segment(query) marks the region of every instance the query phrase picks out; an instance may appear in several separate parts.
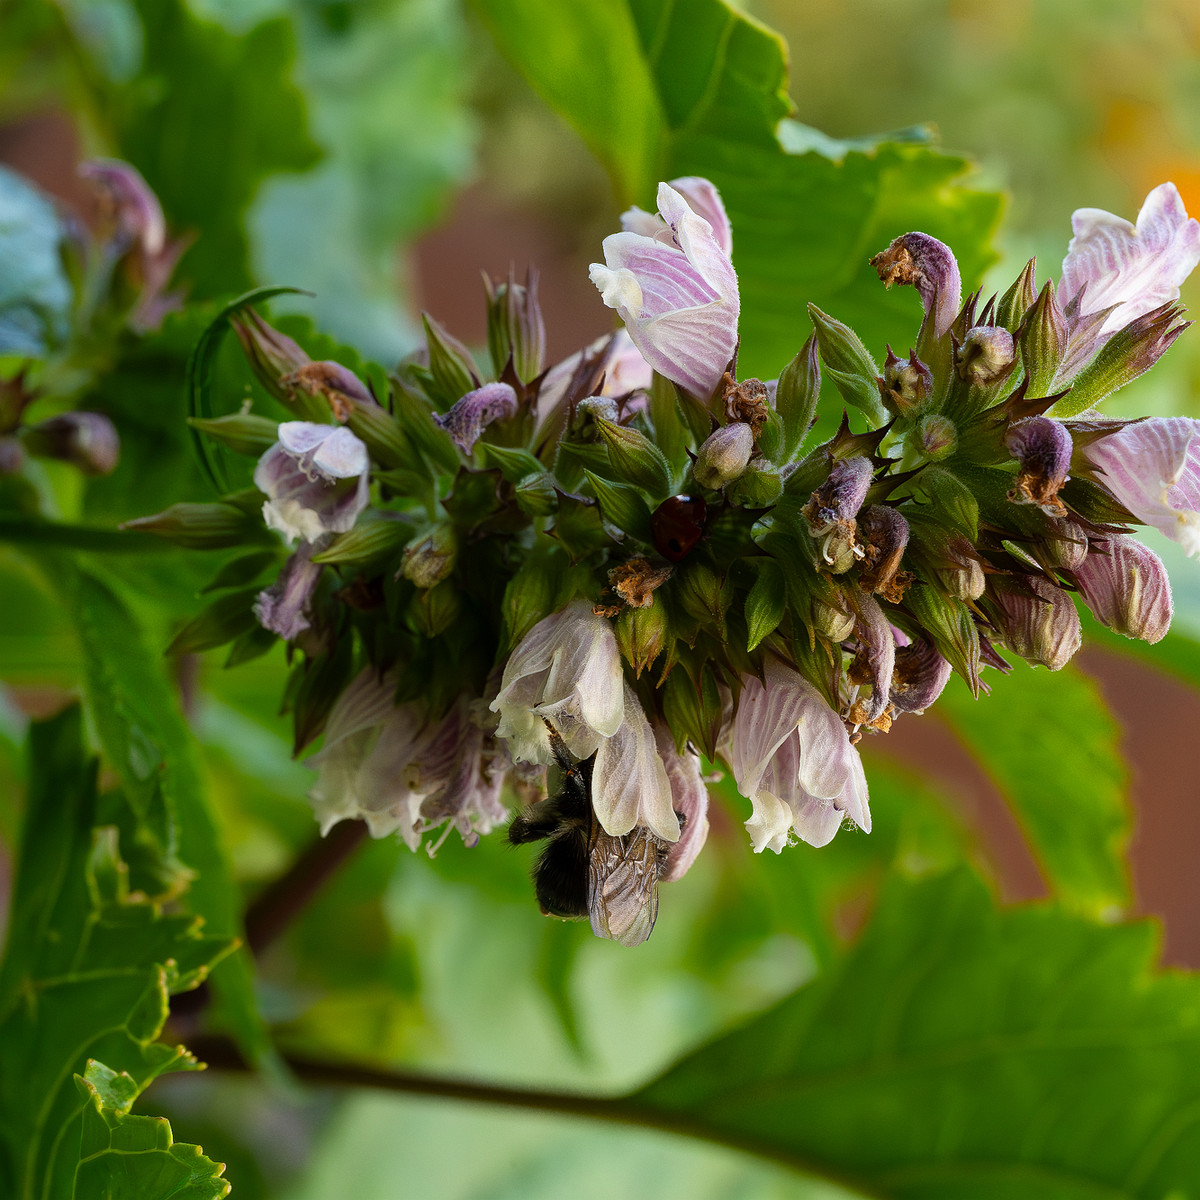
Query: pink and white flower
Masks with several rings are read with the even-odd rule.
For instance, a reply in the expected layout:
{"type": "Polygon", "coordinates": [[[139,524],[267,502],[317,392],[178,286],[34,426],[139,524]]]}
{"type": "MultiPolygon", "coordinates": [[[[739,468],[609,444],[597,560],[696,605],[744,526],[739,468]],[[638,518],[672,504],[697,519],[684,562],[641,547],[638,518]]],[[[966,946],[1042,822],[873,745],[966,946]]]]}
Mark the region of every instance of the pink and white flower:
{"type": "Polygon", "coordinates": [[[337,701],[328,721],[322,750],[307,762],[320,773],[310,795],[323,834],[341,819],[364,819],[373,838],[396,832],[415,851],[426,833],[442,825],[457,829],[466,845],[472,845],[507,816],[500,796],[507,758],[496,751],[482,725],[478,703],[461,694],[444,716],[433,721],[418,702],[395,704],[395,677],[369,668],[359,674],[337,701]]]}
{"type": "Polygon", "coordinates": [[[283,533],[291,541],[314,542],[325,534],[343,532],[351,529],[369,500],[368,453],[364,443],[345,427],[297,421],[285,422],[278,427],[279,442],[264,454],[255,469],[254,484],[269,497],[262,508],[266,525],[283,533]]]}
{"type": "Polygon", "coordinates": [[[746,824],[756,853],[769,848],[779,853],[793,834],[816,847],[830,842],[846,817],[867,833],[871,827],[866,779],[857,749],[852,745],[843,722],[811,683],[776,659],[769,659],[764,669],[764,682],[753,676],[745,677],[729,735],[728,760],[740,792],[751,800],[754,812],[746,824]]]}
{"type": "Polygon", "coordinates": [[[1088,444],[1083,452],[1092,466],[1101,472],[1101,483],[1140,521],[1155,528],[1182,545],[1189,556],[1200,557],[1200,420],[1176,417],[1153,418],[1131,424],[1088,444]]]}
{"type": "Polygon", "coordinates": [[[624,230],[603,240],[605,264],[591,264],[590,275],[606,304],[618,312],[641,355],[653,369],[703,400],[714,392],[735,350],[740,302],[737,279],[730,256],[731,233],[718,192],[708,181],[690,177],[659,185],[657,216],[633,208],[622,217],[624,230]]]}

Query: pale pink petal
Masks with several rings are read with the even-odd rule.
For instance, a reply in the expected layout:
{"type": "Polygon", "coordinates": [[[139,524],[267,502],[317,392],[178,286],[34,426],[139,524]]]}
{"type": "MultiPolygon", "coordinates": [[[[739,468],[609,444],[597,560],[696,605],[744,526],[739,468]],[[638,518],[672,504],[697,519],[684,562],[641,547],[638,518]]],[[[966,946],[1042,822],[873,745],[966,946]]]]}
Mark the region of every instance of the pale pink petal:
{"type": "Polygon", "coordinates": [[[656,746],[665,768],[670,788],[673,810],[682,817],[680,838],[671,848],[661,875],[663,881],[677,880],[686,873],[705,844],[709,829],[708,812],[709,797],[698,755],[687,747],[681,755],[676,749],[674,737],[665,723],[655,722],[654,729],[656,746]]]}

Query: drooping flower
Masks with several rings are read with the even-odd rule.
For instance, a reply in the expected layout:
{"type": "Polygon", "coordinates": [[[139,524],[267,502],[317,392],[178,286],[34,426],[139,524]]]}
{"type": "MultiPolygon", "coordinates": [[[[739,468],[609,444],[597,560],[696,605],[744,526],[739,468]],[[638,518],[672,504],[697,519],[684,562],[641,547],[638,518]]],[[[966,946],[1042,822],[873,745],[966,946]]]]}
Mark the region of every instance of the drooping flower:
{"type": "Polygon", "coordinates": [[[323,565],[311,561],[316,546],[310,542],[303,542],[291,555],[274,583],[259,593],[254,605],[255,615],[263,627],[290,641],[311,626],[308,608],[323,571],[323,565]]]}
{"type": "Polygon", "coordinates": [[[1073,235],[1064,262],[1058,295],[1065,311],[1077,300],[1080,317],[1111,308],[1098,333],[1101,341],[1144,314],[1180,296],[1180,286],[1200,261],[1200,223],[1188,216],[1176,186],[1168,181],[1154,188],[1145,199],[1135,224],[1114,214],[1093,207],[1076,210],[1072,216],[1073,235]]]}
{"type": "Polygon", "coordinates": [[[961,277],[955,256],[948,246],[927,234],[919,232],[909,232],[895,239],[886,250],[876,255],[870,262],[887,288],[894,283],[914,286],[917,290],[927,317],[932,323],[935,334],[940,337],[948,331],[958,312],[961,299],[961,277]]]}
{"type": "Polygon", "coordinates": [[[1061,422],[1045,417],[1032,417],[1013,424],[1005,434],[1005,445],[1021,465],[1009,499],[1017,503],[1037,504],[1050,515],[1061,516],[1065,511],[1062,501],[1058,499],[1058,492],[1067,478],[1072,456],[1073,444],[1070,432],[1061,422]]]}
{"type": "Polygon", "coordinates": [[[316,541],[321,535],[349,530],[369,501],[368,455],[364,443],[346,428],[296,421],[279,424],[278,441],[260,460],[254,474],[255,485],[268,496],[262,510],[267,525],[293,540],[316,541]]]}
{"type": "Polygon", "coordinates": [[[751,800],[754,812],[746,824],[756,853],[768,848],[778,852],[788,843],[792,831],[814,847],[829,843],[846,817],[867,833],[871,827],[866,781],[860,759],[841,720],[809,681],[773,658],[764,667],[765,682],[746,676],[729,735],[729,763],[740,792],[751,800]]]}
{"type": "Polygon", "coordinates": [[[921,713],[936,701],[952,674],[952,666],[931,643],[922,638],[897,648],[895,655],[895,666],[891,687],[890,703],[900,712],[921,713]]]}
{"type": "Polygon", "coordinates": [[[1173,613],[1172,593],[1166,570],[1161,560],[1154,552],[1131,536],[1118,535],[1108,538],[1089,552],[1074,573],[1081,594],[1095,616],[1108,627],[1125,636],[1153,643],[1162,639],[1168,631],[1173,613]]]}
{"type": "Polygon", "coordinates": [[[1068,663],[1080,647],[1082,639],[1081,622],[1074,603],[1068,593],[1042,577],[1027,575],[1017,577],[1010,583],[1002,578],[996,581],[995,590],[1000,626],[1007,644],[1014,652],[1031,663],[1043,665],[1056,672],[1068,663]]]}
{"type": "Polygon", "coordinates": [[[602,741],[616,734],[625,716],[625,688],[619,648],[611,625],[593,612],[589,604],[580,599],[537,623],[514,650],[505,666],[499,692],[491,707],[500,717],[497,735],[507,741],[513,761],[548,765],[555,762],[545,721],[553,725],[572,754],[582,760],[597,752],[602,741]]]}
{"type": "Polygon", "coordinates": [[[1140,521],[1156,528],[1183,547],[1189,556],[1200,557],[1200,420],[1178,417],[1153,418],[1131,424],[1089,443],[1083,451],[1091,465],[1100,471],[1102,483],[1140,521]]]}
{"type": "Polygon", "coordinates": [[[426,833],[444,824],[459,830],[465,844],[472,845],[506,816],[500,797],[505,763],[480,723],[479,706],[463,693],[440,720],[431,720],[418,702],[395,705],[395,677],[367,669],[360,673],[338,699],[328,720],[323,749],[307,762],[320,773],[310,795],[323,834],[341,819],[363,819],[376,839],[395,832],[415,851],[426,833]]]}
{"type": "Polygon", "coordinates": [[[434,414],[434,421],[449,432],[456,443],[465,454],[470,454],[483,431],[491,422],[515,415],[518,409],[518,400],[515,390],[507,383],[493,382],[467,393],[443,415],[434,414]]]}
{"type": "Polygon", "coordinates": [[[708,811],[709,798],[698,755],[687,746],[682,753],[677,752],[674,736],[665,722],[656,721],[654,725],[655,741],[668,778],[674,811],[679,815],[681,830],[678,841],[672,845],[660,878],[667,882],[679,879],[686,873],[705,844],[709,830],[708,811]]]}
{"type": "Polygon", "coordinates": [[[659,185],[657,217],[634,208],[623,217],[624,230],[603,240],[605,264],[592,264],[590,274],[606,305],[616,310],[646,363],[699,398],[706,399],[714,392],[734,353],[740,304],[737,279],[731,260],[729,227],[715,189],[702,180],[682,180],[690,195],[665,182],[659,185]],[[706,210],[703,214],[688,203],[691,195],[706,210]]]}

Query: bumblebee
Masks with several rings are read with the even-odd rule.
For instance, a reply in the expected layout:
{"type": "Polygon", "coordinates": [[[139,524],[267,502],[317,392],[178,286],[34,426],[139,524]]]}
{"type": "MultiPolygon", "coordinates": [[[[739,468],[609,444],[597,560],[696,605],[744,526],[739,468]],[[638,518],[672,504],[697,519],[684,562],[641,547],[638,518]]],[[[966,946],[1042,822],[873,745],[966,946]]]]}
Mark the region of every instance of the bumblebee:
{"type": "Polygon", "coordinates": [[[550,727],[551,746],[562,778],[556,794],[519,812],[509,825],[507,836],[513,846],[547,840],[532,872],[537,900],[543,913],[565,919],[590,919],[594,933],[629,947],[645,942],[653,929],[658,909],[658,884],[671,844],[644,827],[636,827],[626,835],[614,837],[606,833],[595,816],[590,792],[594,758],[574,762],[557,731],[550,727]]]}

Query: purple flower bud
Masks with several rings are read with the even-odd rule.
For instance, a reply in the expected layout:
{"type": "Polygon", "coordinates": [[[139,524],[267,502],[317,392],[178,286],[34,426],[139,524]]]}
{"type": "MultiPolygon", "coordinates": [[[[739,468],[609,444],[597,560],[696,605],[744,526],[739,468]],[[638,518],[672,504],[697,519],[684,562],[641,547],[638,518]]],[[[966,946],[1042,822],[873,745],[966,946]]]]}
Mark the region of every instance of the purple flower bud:
{"type": "Polygon", "coordinates": [[[1108,538],[1088,554],[1081,566],[1075,568],[1075,578],[1085,602],[1100,621],[1122,635],[1153,643],[1162,639],[1168,631],[1173,613],[1172,593],[1166,570],[1161,560],[1154,552],[1131,536],[1117,535],[1108,538]]]}
{"type": "Polygon", "coordinates": [[[886,598],[898,601],[900,597],[892,594],[909,536],[908,522],[896,508],[886,505],[871,505],[857,517],[858,532],[865,554],[863,569],[859,577],[859,584],[867,593],[882,593],[886,598]]]}
{"type": "Polygon", "coordinates": [[[961,302],[961,279],[956,260],[948,246],[924,233],[910,232],[895,239],[888,248],[875,256],[871,262],[887,288],[896,283],[916,286],[925,312],[932,320],[935,333],[940,337],[948,331],[953,323],[961,302]]]}
{"type": "Polygon", "coordinates": [[[976,326],[968,331],[958,356],[957,369],[960,378],[976,386],[986,387],[1003,379],[1011,372],[1015,361],[1015,344],[1013,336],[1008,330],[995,326],[976,326]]]}
{"type": "Polygon", "coordinates": [[[631,222],[636,227],[604,239],[605,264],[592,264],[590,274],[606,305],[617,310],[642,357],[655,370],[704,401],[712,395],[729,363],[736,347],[739,298],[737,281],[727,245],[727,231],[718,234],[709,220],[691,208],[685,195],[663,182],[658,193],[660,224],[644,213],[631,222]]]}
{"type": "Polygon", "coordinates": [[[939,461],[953,454],[958,445],[958,437],[956,427],[951,419],[940,413],[930,413],[920,418],[913,432],[916,448],[923,457],[931,461],[939,461]]]}
{"type": "Polygon", "coordinates": [[[897,648],[890,700],[892,705],[900,712],[921,713],[933,704],[941,694],[952,673],[952,666],[930,642],[919,640],[897,648]]]}
{"type": "Polygon", "coordinates": [[[1153,418],[1133,423],[1088,444],[1083,451],[1091,465],[1102,472],[1102,483],[1112,495],[1141,521],[1156,528],[1182,545],[1190,557],[1200,556],[1200,420],[1181,418],[1153,418]]]}
{"type": "Polygon", "coordinates": [[[858,599],[859,619],[856,624],[855,634],[859,644],[859,651],[850,669],[850,681],[857,684],[870,683],[873,693],[868,701],[858,700],[851,706],[850,719],[854,724],[869,724],[883,715],[889,701],[896,653],[896,644],[892,628],[878,603],[873,597],[860,595],[858,599]]]}
{"type": "Polygon", "coordinates": [[[699,448],[693,466],[694,477],[701,486],[716,490],[742,475],[746,469],[754,450],[754,435],[750,425],[742,422],[733,422],[714,431],[699,448]]]}
{"type": "Polygon", "coordinates": [[[70,462],[88,475],[110,474],[117,466],[120,453],[120,439],[112,422],[106,415],[90,412],[67,412],[25,428],[23,435],[25,449],[35,456],[53,458],[70,462]]]}
{"type": "Polygon", "coordinates": [[[1083,563],[1088,554],[1089,548],[1088,534],[1079,524],[1067,518],[1052,519],[1055,533],[1046,539],[1046,548],[1053,564],[1068,570],[1075,570],[1083,563]]]}
{"type": "Polygon", "coordinates": [[[1023,576],[1010,581],[997,582],[994,589],[1003,635],[1009,647],[1026,661],[1043,665],[1054,671],[1061,669],[1079,649],[1082,638],[1080,618],[1070,595],[1060,588],[1037,576],[1023,576]]]}
{"type": "Polygon", "coordinates": [[[490,383],[468,393],[455,403],[447,413],[434,416],[434,421],[449,432],[456,443],[464,453],[469,455],[485,428],[494,421],[513,417],[518,412],[518,400],[515,390],[507,383],[490,383]]]}
{"type": "Polygon", "coordinates": [[[324,567],[311,561],[316,545],[305,542],[288,559],[275,582],[259,594],[254,606],[254,612],[261,625],[287,641],[291,641],[311,626],[308,609],[324,567]]]}
{"type": "Polygon", "coordinates": [[[1031,417],[1011,426],[1005,436],[1005,445],[1020,464],[1014,487],[1008,498],[1016,503],[1036,504],[1049,514],[1059,516],[1064,512],[1064,506],[1056,495],[1067,478],[1073,450],[1070,432],[1062,423],[1046,417],[1031,417]]]}
{"type": "Polygon", "coordinates": [[[262,512],[269,527],[279,530],[291,540],[299,538],[312,543],[324,534],[349,530],[368,501],[369,488],[367,447],[352,433],[343,427],[295,421],[279,424],[279,442],[260,459],[254,475],[255,485],[268,496],[262,512]]]}
{"type": "Polygon", "coordinates": [[[862,553],[857,547],[857,526],[854,518],[863,504],[873,476],[873,468],[869,459],[863,456],[836,460],[826,481],[817,489],[802,510],[811,535],[819,541],[823,560],[839,573],[847,570],[862,553]]]}
{"type": "Polygon", "coordinates": [[[115,227],[114,236],[123,249],[137,244],[143,255],[152,257],[160,254],[166,246],[167,234],[165,219],[160,202],[143,177],[132,165],[116,159],[94,159],[82,163],[79,168],[80,175],[98,185],[107,200],[108,214],[115,227]]]}

